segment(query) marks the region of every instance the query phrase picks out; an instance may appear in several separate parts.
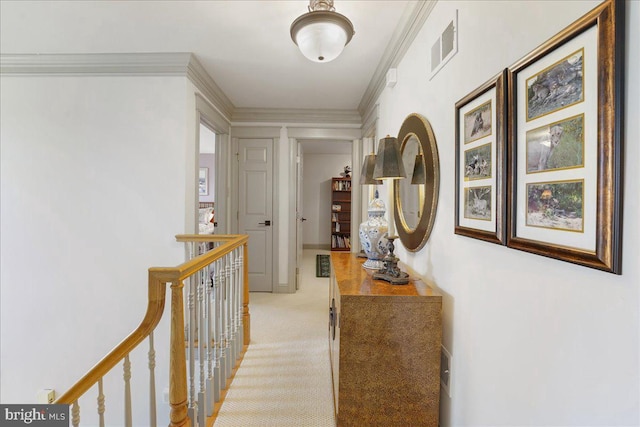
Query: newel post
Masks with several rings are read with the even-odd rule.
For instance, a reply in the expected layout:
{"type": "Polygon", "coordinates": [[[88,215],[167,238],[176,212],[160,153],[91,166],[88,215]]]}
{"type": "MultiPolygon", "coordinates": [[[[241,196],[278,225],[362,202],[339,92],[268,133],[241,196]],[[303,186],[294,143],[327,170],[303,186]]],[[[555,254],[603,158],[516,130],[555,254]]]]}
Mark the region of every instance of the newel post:
{"type": "Polygon", "coordinates": [[[171,410],[170,411],[170,427],[177,427],[190,426],[190,421],[187,415],[187,381],[185,347],[184,314],[184,308],[183,291],[184,283],[181,281],[171,284],[171,324],[170,347],[170,373],[169,396],[171,410]]]}
{"type": "Polygon", "coordinates": [[[243,345],[249,345],[250,341],[250,324],[249,301],[249,280],[248,243],[244,242],[243,247],[243,307],[243,345]]]}

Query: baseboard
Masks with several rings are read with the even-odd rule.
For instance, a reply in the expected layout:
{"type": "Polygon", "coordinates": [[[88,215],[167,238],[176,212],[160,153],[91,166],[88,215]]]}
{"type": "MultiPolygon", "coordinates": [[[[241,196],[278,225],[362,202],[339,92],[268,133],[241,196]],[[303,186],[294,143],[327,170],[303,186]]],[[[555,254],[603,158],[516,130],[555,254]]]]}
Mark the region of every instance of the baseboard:
{"type": "Polygon", "coordinates": [[[294,293],[297,291],[294,289],[290,289],[290,285],[287,283],[280,283],[274,288],[272,293],[294,293]]]}
{"type": "Polygon", "coordinates": [[[330,244],[303,244],[303,249],[315,249],[326,250],[330,250],[331,248],[330,244]]]}

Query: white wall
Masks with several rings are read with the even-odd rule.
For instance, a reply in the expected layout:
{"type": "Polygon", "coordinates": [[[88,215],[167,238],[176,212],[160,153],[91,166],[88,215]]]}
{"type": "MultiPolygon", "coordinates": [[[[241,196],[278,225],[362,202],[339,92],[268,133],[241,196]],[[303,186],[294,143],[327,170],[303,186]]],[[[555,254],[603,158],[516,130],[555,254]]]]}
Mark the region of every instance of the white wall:
{"type": "MultiPolygon", "coordinates": [[[[303,156],[303,216],[308,220],[303,223],[303,245],[310,245],[314,247],[320,245],[330,246],[331,221],[330,217],[331,205],[331,177],[339,177],[345,165],[351,165],[351,154],[305,154],[303,156]]],[[[352,232],[358,228],[352,225],[352,232]]]]}
{"type": "MultiPolygon", "coordinates": [[[[174,235],[185,231],[186,201],[194,205],[195,181],[185,182],[185,169],[194,171],[196,156],[192,129],[187,129],[187,112],[193,110],[194,101],[185,96],[187,79],[182,77],[1,77],[1,214],[0,359],[2,403],[34,402],[37,390],[45,387],[65,391],[103,356],[136,327],[143,317],[147,299],[147,269],[152,266],[172,266],[184,261],[183,247],[175,242],[174,235]]],[[[134,358],[134,380],[147,381],[133,389],[143,395],[148,386],[146,353],[134,358]]],[[[158,351],[157,371],[158,403],[163,387],[168,386],[166,352],[158,351]]],[[[167,348],[169,326],[165,315],[156,335],[157,348],[167,348]]],[[[95,413],[95,395],[87,404],[88,413],[95,413]]],[[[119,386],[118,395],[122,394],[122,371],[115,374],[119,386]]],[[[147,408],[141,404],[136,410],[146,415],[147,408]]],[[[107,398],[112,406],[116,396],[112,393],[107,398]]]]}
{"type": "Polygon", "coordinates": [[[454,234],[454,104],[481,84],[574,21],[598,3],[578,1],[558,2],[504,1],[440,1],[397,69],[398,83],[394,88],[387,88],[380,98],[379,135],[396,134],[405,117],[413,111],[422,114],[431,122],[438,142],[441,171],[440,197],[433,233],[425,248],[413,255],[400,247],[397,252],[400,258],[441,290],[444,296],[444,344],[453,356],[451,399],[442,392],[441,426],[596,426],[640,426],[639,335],[640,234],[638,224],[639,162],[639,95],[640,3],[627,1],[627,45],[626,92],[623,275],[619,276],[507,248],[454,234]],[[442,24],[452,17],[456,8],[459,16],[459,53],[430,82],[428,65],[429,48],[442,24]]]}

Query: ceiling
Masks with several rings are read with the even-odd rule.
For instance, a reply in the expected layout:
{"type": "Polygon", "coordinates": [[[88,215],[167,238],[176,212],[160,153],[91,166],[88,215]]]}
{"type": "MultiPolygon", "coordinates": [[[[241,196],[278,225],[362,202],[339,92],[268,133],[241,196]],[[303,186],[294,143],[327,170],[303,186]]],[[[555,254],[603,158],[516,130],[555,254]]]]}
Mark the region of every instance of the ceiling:
{"type": "Polygon", "coordinates": [[[371,1],[335,0],[336,11],[348,17],[354,23],[355,35],[340,57],[330,63],[318,64],[304,58],[290,38],[289,29],[293,20],[307,11],[308,0],[270,1],[14,1],[1,0],[0,5],[0,53],[7,54],[137,53],[142,52],[190,52],[194,54],[235,108],[278,109],[358,110],[368,89],[386,72],[384,60],[396,46],[398,35],[411,19],[418,1],[371,1]]]}

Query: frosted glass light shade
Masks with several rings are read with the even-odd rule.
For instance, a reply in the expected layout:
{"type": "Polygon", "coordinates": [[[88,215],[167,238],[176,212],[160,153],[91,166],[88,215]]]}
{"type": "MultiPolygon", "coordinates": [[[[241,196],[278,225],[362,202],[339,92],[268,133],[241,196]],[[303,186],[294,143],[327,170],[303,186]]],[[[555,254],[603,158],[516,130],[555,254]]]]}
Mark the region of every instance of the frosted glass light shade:
{"type": "Polygon", "coordinates": [[[312,11],[301,16],[296,19],[291,26],[290,32],[292,39],[305,57],[314,62],[329,62],[337,58],[351,39],[354,33],[353,26],[351,22],[341,14],[331,11],[312,11]]]}

